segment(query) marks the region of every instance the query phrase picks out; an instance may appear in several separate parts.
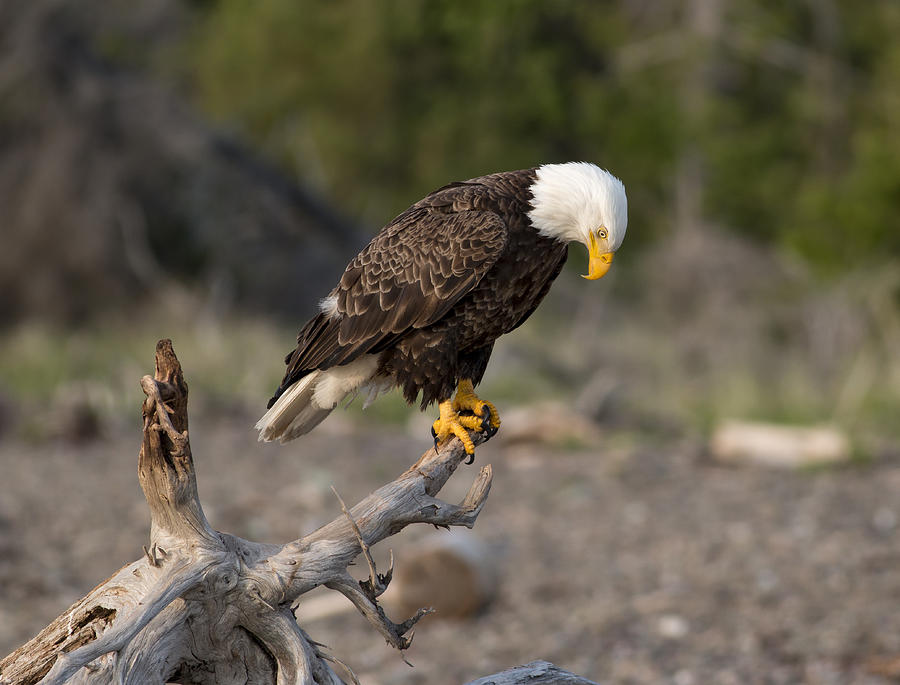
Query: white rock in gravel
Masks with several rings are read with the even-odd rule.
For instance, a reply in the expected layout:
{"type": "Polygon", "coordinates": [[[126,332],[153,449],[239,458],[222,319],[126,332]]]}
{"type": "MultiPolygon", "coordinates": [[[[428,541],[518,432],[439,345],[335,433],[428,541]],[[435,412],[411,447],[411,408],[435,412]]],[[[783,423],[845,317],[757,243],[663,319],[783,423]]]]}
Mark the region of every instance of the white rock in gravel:
{"type": "Polygon", "coordinates": [[[872,517],[872,524],[876,530],[882,533],[889,533],[897,526],[897,515],[893,510],[887,507],[881,507],[875,511],[872,517]]]}
{"type": "Polygon", "coordinates": [[[676,672],[673,677],[673,681],[674,685],[695,685],[696,680],[692,673],[685,669],[683,669],[676,672]]]}
{"type": "Polygon", "coordinates": [[[748,463],[773,467],[790,468],[837,463],[849,460],[851,456],[850,442],[845,434],[835,427],[826,425],[807,427],[778,425],[769,423],[728,420],[716,428],[710,440],[709,449],[713,457],[721,462],[737,464],[748,463]]]}
{"type": "Polygon", "coordinates": [[[666,614],[659,617],[657,624],[657,630],[662,637],[675,640],[685,637],[689,631],[689,624],[684,618],[676,614],[666,614]]]}

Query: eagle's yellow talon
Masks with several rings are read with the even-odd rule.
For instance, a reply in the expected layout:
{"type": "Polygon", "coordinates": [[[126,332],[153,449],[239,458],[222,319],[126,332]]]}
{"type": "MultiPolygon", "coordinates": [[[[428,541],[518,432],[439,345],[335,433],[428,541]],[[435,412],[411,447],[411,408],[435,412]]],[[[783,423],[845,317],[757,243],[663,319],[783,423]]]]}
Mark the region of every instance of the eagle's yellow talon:
{"type": "Polygon", "coordinates": [[[477,397],[471,380],[464,379],[459,382],[456,395],[453,400],[445,400],[439,404],[440,418],[433,422],[432,433],[437,447],[451,437],[458,437],[463,444],[468,455],[474,455],[474,445],[467,431],[485,432],[489,438],[496,432],[500,425],[499,415],[494,405],[477,397]],[[459,412],[468,412],[461,416],[459,412]]]}
{"type": "Polygon", "coordinates": [[[469,430],[478,431],[483,431],[483,422],[481,418],[477,416],[464,415],[457,418],[460,425],[469,430]]]}
{"type": "Polygon", "coordinates": [[[456,423],[451,425],[451,430],[456,437],[459,438],[462,443],[467,454],[474,455],[474,445],[468,433],[464,427],[458,423],[456,423]]]}
{"type": "MultiPolygon", "coordinates": [[[[499,428],[501,421],[496,407],[490,402],[481,399],[475,394],[473,385],[471,380],[464,379],[459,382],[456,396],[453,401],[453,409],[458,412],[461,411],[470,411],[477,416],[484,417],[484,410],[487,409],[489,413],[489,417],[490,427],[495,430],[499,428]]],[[[480,426],[472,430],[483,430],[484,428],[480,426]]]]}
{"type": "Polygon", "coordinates": [[[473,417],[460,417],[454,408],[452,402],[448,400],[439,404],[440,418],[433,423],[432,431],[434,435],[436,446],[442,444],[448,439],[454,436],[460,439],[467,454],[474,455],[474,445],[466,429],[467,425],[473,417]]]}

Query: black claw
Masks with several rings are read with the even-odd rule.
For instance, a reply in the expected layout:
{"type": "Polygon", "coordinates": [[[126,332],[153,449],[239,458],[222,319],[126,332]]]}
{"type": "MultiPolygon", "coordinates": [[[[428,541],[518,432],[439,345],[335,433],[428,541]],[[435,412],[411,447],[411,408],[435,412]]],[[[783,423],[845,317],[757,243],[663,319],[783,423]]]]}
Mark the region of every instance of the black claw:
{"type": "Polygon", "coordinates": [[[494,426],[491,421],[491,414],[490,409],[486,404],[482,410],[481,414],[482,420],[482,432],[485,433],[486,438],[489,439],[495,435],[498,431],[498,428],[494,426]]]}
{"type": "Polygon", "coordinates": [[[468,457],[464,463],[464,464],[469,465],[473,464],[475,459],[475,455],[474,452],[470,454],[469,453],[468,457]]]}
{"type": "Polygon", "coordinates": [[[439,449],[438,448],[439,442],[437,434],[433,426],[431,428],[431,433],[433,437],[435,450],[439,449]]]}
{"type": "Polygon", "coordinates": [[[486,404],[482,409],[481,413],[482,421],[482,432],[489,433],[492,429],[490,409],[486,404]]]}

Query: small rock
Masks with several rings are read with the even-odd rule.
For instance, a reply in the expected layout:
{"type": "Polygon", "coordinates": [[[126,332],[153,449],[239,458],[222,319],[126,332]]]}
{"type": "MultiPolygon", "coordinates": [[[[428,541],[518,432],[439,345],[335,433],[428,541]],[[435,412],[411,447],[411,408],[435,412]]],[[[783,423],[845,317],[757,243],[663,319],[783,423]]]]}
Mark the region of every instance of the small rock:
{"type": "Polygon", "coordinates": [[[506,445],[517,442],[590,445],[595,445],[601,439],[601,432],[596,422],[572,409],[572,407],[556,402],[549,402],[536,405],[511,409],[501,413],[502,424],[500,430],[506,445]]]}
{"type": "Polygon", "coordinates": [[[686,620],[682,617],[676,614],[667,614],[659,617],[657,624],[657,630],[662,637],[669,639],[677,640],[686,636],[689,631],[689,626],[686,620]]]}
{"type": "Polygon", "coordinates": [[[844,462],[850,459],[851,453],[849,440],[844,433],[835,427],[826,425],[810,427],[788,426],[765,423],[727,420],[715,430],[710,441],[710,452],[715,459],[725,463],[738,464],[747,463],[780,468],[791,468],[844,462]]]}
{"type": "Polygon", "coordinates": [[[433,607],[437,618],[467,618],[475,615],[485,608],[497,594],[498,580],[495,552],[471,534],[450,533],[438,534],[411,555],[396,558],[394,579],[384,597],[385,604],[402,615],[412,615],[421,607],[433,607]]]}
{"type": "Polygon", "coordinates": [[[760,593],[767,595],[777,590],[780,584],[780,578],[773,570],[766,568],[761,568],[755,575],[756,586],[760,593]]]}
{"type": "Polygon", "coordinates": [[[690,671],[683,669],[676,672],[673,677],[674,685],[695,685],[696,680],[690,671]]]}
{"type": "Polygon", "coordinates": [[[897,521],[897,515],[893,510],[887,507],[882,507],[874,512],[872,519],[872,525],[879,533],[889,533],[896,527],[897,521]]]}
{"type": "Polygon", "coordinates": [[[628,525],[638,527],[644,525],[649,517],[648,507],[641,501],[633,501],[627,503],[622,510],[625,521],[628,525]]]}

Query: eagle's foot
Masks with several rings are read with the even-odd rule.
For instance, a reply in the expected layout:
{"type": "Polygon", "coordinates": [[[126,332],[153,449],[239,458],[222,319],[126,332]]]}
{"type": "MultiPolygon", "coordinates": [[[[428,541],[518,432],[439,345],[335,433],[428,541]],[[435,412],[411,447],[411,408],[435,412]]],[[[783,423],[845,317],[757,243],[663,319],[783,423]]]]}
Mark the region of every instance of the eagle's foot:
{"type": "Polygon", "coordinates": [[[501,423],[498,411],[492,403],[481,399],[475,394],[472,380],[464,379],[459,382],[457,392],[453,402],[453,407],[457,412],[466,411],[472,412],[476,417],[480,417],[481,427],[472,429],[487,433],[489,438],[495,434],[501,423]]]}
{"type": "Polygon", "coordinates": [[[477,397],[471,380],[464,379],[459,382],[456,395],[452,401],[446,400],[439,404],[440,418],[433,423],[432,432],[436,449],[450,437],[459,437],[469,457],[465,463],[470,465],[474,460],[474,445],[467,431],[484,432],[489,439],[496,433],[500,425],[499,415],[494,405],[477,397]]]}
{"type": "Polygon", "coordinates": [[[481,430],[481,419],[473,416],[459,416],[458,412],[453,408],[453,404],[449,399],[439,404],[440,417],[433,423],[432,430],[436,448],[447,440],[455,436],[460,439],[468,455],[474,456],[474,445],[467,430],[481,430]]]}

